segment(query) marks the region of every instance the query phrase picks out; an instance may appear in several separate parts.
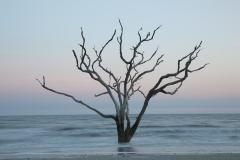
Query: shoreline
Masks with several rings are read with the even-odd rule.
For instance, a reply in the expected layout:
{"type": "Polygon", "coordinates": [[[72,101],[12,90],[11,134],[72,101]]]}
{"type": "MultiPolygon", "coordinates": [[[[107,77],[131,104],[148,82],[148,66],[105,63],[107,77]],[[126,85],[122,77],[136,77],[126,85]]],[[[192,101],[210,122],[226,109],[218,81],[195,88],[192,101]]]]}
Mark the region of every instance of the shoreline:
{"type": "Polygon", "coordinates": [[[144,159],[153,160],[239,160],[240,158],[240,153],[170,153],[160,153],[162,154],[156,153],[155,154],[149,153],[136,153],[122,152],[118,152],[120,153],[116,153],[90,154],[62,154],[50,153],[46,153],[18,154],[0,154],[0,160],[66,160],[118,160],[146,160],[144,159]]]}

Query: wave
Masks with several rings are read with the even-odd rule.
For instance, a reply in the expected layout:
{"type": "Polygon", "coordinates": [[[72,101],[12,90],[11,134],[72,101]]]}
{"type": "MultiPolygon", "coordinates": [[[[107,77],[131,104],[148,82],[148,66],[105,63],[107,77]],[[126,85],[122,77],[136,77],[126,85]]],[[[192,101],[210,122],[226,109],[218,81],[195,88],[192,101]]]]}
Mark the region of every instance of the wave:
{"type": "Polygon", "coordinates": [[[6,144],[15,143],[25,142],[29,140],[30,139],[0,139],[0,145],[6,144]]]}
{"type": "Polygon", "coordinates": [[[232,140],[239,140],[240,138],[239,136],[230,136],[229,139],[232,140]]]}
{"type": "Polygon", "coordinates": [[[111,137],[116,135],[112,133],[107,133],[103,132],[95,133],[88,132],[86,133],[71,133],[62,135],[60,136],[69,137],[87,137],[85,138],[98,137],[98,138],[101,137],[111,137]]]}
{"type": "Polygon", "coordinates": [[[54,129],[57,131],[66,131],[79,130],[84,128],[81,127],[62,127],[64,128],[60,128],[54,129]]]}
{"type": "Polygon", "coordinates": [[[141,126],[141,128],[218,128],[222,127],[218,125],[204,124],[189,124],[185,125],[164,125],[166,126],[162,125],[153,125],[145,126],[141,126]]]}
{"type": "Polygon", "coordinates": [[[112,126],[102,126],[100,127],[92,126],[93,127],[89,126],[85,127],[87,126],[69,126],[54,128],[51,130],[58,131],[67,131],[82,130],[103,130],[101,129],[106,130],[114,130],[116,129],[114,125],[112,126]]]}
{"type": "Polygon", "coordinates": [[[136,135],[138,137],[147,137],[145,136],[149,137],[147,136],[152,137],[157,137],[162,136],[172,138],[170,137],[178,138],[176,137],[180,136],[190,133],[184,130],[178,129],[169,129],[165,130],[165,129],[163,130],[147,130],[149,131],[144,130],[137,132],[136,135]]]}

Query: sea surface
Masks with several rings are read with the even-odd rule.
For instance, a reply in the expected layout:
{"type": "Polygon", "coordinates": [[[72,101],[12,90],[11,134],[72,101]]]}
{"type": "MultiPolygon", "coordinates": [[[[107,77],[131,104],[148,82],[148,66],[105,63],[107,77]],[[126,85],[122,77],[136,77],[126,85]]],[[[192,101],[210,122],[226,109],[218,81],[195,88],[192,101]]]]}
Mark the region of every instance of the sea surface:
{"type": "Polygon", "coordinates": [[[0,155],[13,154],[99,154],[103,154],[124,152],[172,154],[173,153],[240,153],[240,114],[156,114],[152,115],[144,115],[141,125],[131,142],[128,144],[118,144],[115,123],[110,119],[105,119],[96,115],[73,115],[55,116],[51,115],[47,116],[0,116],[0,155]]]}

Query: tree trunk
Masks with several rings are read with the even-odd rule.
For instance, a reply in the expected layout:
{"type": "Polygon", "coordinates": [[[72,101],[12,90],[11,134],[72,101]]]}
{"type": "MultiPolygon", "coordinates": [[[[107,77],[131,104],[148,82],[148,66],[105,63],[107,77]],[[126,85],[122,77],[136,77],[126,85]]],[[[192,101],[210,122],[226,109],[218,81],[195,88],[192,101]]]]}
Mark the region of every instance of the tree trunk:
{"type": "Polygon", "coordinates": [[[126,143],[130,142],[131,139],[133,135],[131,130],[130,128],[124,129],[124,124],[120,122],[117,121],[116,123],[117,127],[118,139],[118,143],[126,143]]]}
{"type": "Polygon", "coordinates": [[[130,142],[130,141],[132,137],[132,135],[128,132],[124,131],[126,132],[122,131],[124,132],[118,130],[118,143],[126,143],[130,142]]]}

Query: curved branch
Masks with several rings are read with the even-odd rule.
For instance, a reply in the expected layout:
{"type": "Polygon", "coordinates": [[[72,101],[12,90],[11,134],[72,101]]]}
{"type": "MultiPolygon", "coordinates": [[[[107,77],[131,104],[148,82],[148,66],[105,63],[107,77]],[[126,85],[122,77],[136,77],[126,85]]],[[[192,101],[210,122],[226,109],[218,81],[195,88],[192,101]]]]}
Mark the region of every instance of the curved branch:
{"type": "Polygon", "coordinates": [[[116,29],[115,29],[113,34],[109,40],[107,41],[99,52],[99,56],[101,56],[102,53],[106,46],[112,41],[116,34],[116,29]]]}
{"type": "MultiPolygon", "coordinates": [[[[114,30],[114,32],[110,39],[106,42],[98,54],[96,49],[94,47],[94,50],[97,56],[97,58],[95,61],[91,62],[90,56],[87,53],[87,51],[85,47],[85,39],[82,28],[81,29],[82,44],[79,44],[82,50],[80,57],[80,62],[74,50],[73,51],[74,56],[76,61],[77,67],[79,70],[90,75],[90,77],[98,82],[105,88],[114,104],[116,110],[116,114],[118,114],[119,109],[119,105],[116,100],[111,90],[108,85],[104,82],[100,75],[94,68],[94,64],[97,62],[99,62],[99,67],[106,71],[107,71],[101,64],[102,58],[101,60],[101,55],[104,49],[113,39],[116,33],[116,30],[114,30]],[[86,60],[87,58],[87,62],[86,60]],[[90,67],[91,65],[91,69],[90,67]]],[[[113,73],[111,76],[115,77],[114,76],[113,73]]]]}
{"type": "MultiPolygon", "coordinates": [[[[133,48],[133,55],[129,62],[125,64],[127,64],[127,68],[126,75],[124,81],[124,98],[127,99],[128,99],[129,95],[128,95],[130,90],[131,90],[134,85],[134,83],[131,84],[129,88],[128,87],[128,82],[134,81],[131,78],[137,76],[138,71],[137,71],[136,67],[142,63],[142,62],[147,63],[145,62],[150,61],[155,54],[156,54],[158,49],[155,50],[155,51],[149,59],[144,62],[144,57],[142,53],[138,52],[138,48],[145,42],[150,41],[154,38],[156,32],[160,27],[160,26],[155,29],[154,30],[152,34],[149,31],[147,34],[144,39],[143,37],[142,39],[141,32],[140,34],[141,29],[138,31],[139,41],[133,48]],[[137,55],[141,55],[142,58],[138,64],[134,64],[134,60],[136,59],[137,55]],[[133,70],[137,72],[134,76],[131,76],[132,69],[133,70]]],[[[163,57],[160,57],[157,61],[155,66],[150,70],[148,70],[143,73],[141,73],[135,82],[139,79],[145,74],[152,72],[155,68],[155,67],[161,63],[161,61],[158,61],[163,57]]]]}
{"type": "Polygon", "coordinates": [[[194,70],[190,70],[189,67],[194,60],[198,57],[198,53],[199,53],[202,42],[202,40],[199,44],[194,47],[193,51],[188,54],[180,59],[178,61],[177,67],[177,71],[174,73],[172,73],[161,76],[157,82],[152,89],[152,90],[156,90],[154,92],[154,94],[158,94],[156,93],[160,92],[164,93],[164,91],[163,91],[166,87],[177,84],[178,83],[182,82],[188,77],[188,73],[195,72],[193,71],[198,71],[206,67],[208,65],[206,64],[201,67],[194,70]],[[160,87],[159,87],[163,80],[169,78],[177,78],[178,80],[171,82],[168,83],[160,87]],[[187,59],[187,61],[182,69],[181,68],[181,64],[183,60],[184,60],[187,59]],[[184,73],[184,77],[180,78],[178,78],[178,75],[182,74],[180,73],[184,73]]]}
{"type": "Polygon", "coordinates": [[[162,60],[161,60],[164,55],[161,55],[157,60],[154,66],[150,69],[143,72],[138,75],[134,81],[135,82],[140,79],[143,75],[153,72],[158,65],[164,61],[162,60]]]}
{"type": "Polygon", "coordinates": [[[183,83],[183,81],[187,79],[188,75],[188,73],[192,73],[193,72],[198,71],[204,68],[208,65],[208,63],[196,69],[192,70],[189,69],[189,67],[194,60],[198,57],[198,53],[200,52],[200,48],[202,43],[202,41],[196,46],[195,46],[193,51],[187,55],[178,60],[177,71],[174,73],[167,74],[160,77],[156,84],[154,86],[148,93],[145,99],[144,103],[140,112],[137,117],[135,122],[131,128],[131,133],[134,134],[140,122],[142,117],[146,110],[149,102],[152,97],[158,93],[161,92],[161,93],[173,95],[174,94],[179,90],[183,83]],[[170,82],[167,83],[159,87],[163,80],[169,78],[173,78],[177,79],[177,80],[170,82]],[[167,91],[165,90],[167,87],[178,84],[179,84],[176,89],[175,89],[172,91],[167,91]],[[186,59],[187,59],[187,61],[182,69],[181,68],[181,62],[186,59]],[[184,73],[184,76],[180,78],[179,77],[180,73],[181,74],[184,73]]]}
{"type": "Polygon", "coordinates": [[[116,117],[114,115],[110,115],[104,114],[98,110],[94,108],[82,101],[77,99],[73,96],[69,94],[63,92],[57,91],[46,86],[45,79],[44,75],[43,77],[43,81],[42,82],[38,79],[36,79],[39,84],[45,89],[54,93],[61,95],[63,95],[70,98],[74,101],[81,104],[87,108],[93,111],[99,115],[105,118],[110,118],[114,120],[116,120],[116,117]]]}
{"type": "Polygon", "coordinates": [[[103,93],[95,94],[95,97],[97,97],[108,94],[108,92],[101,92],[103,93]]]}
{"type": "Polygon", "coordinates": [[[123,56],[122,48],[122,44],[123,40],[122,42],[123,32],[123,27],[121,22],[119,18],[119,23],[121,30],[120,36],[117,38],[117,40],[119,44],[120,57],[122,61],[126,64],[130,64],[130,61],[127,61],[123,56]]]}
{"type": "Polygon", "coordinates": [[[161,92],[165,94],[167,94],[174,95],[179,89],[182,85],[183,83],[183,81],[179,82],[180,84],[179,85],[175,90],[171,91],[165,91],[163,88],[161,92]]]}
{"type": "Polygon", "coordinates": [[[202,66],[196,69],[191,70],[189,69],[188,68],[188,72],[192,73],[193,72],[198,71],[204,68],[211,63],[207,63],[202,66]]]}

